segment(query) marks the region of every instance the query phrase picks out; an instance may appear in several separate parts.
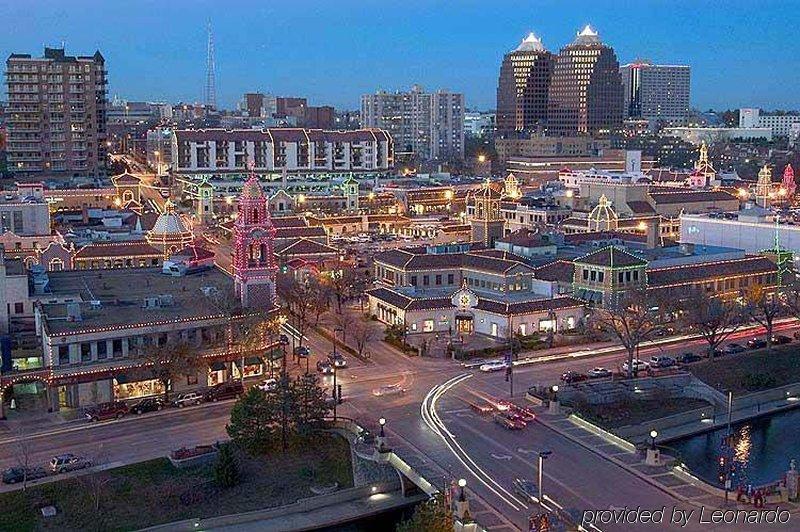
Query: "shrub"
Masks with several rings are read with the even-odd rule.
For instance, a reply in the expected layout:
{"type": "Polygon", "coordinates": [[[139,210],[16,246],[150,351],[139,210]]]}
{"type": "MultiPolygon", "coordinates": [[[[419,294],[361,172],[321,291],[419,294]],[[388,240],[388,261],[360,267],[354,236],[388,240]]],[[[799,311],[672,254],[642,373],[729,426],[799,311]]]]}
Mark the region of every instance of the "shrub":
{"type": "Polygon", "coordinates": [[[774,376],[763,373],[750,373],[744,376],[744,385],[747,390],[754,391],[776,387],[776,380],[774,376]]]}
{"type": "Polygon", "coordinates": [[[220,446],[218,455],[214,470],[215,479],[218,486],[224,488],[229,488],[235,486],[240,481],[240,470],[238,461],[232,449],[230,444],[225,444],[220,446]]]}

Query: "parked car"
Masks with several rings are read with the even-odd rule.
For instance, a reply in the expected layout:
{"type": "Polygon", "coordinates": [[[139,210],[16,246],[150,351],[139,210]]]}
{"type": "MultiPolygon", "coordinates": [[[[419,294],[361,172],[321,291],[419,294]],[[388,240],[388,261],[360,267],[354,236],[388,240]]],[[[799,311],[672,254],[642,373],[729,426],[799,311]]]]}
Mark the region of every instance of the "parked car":
{"type": "Polygon", "coordinates": [[[312,354],[311,353],[309,348],[305,346],[298,346],[294,348],[294,353],[296,357],[304,358],[308,357],[312,354]]]}
{"type": "Polygon", "coordinates": [[[177,407],[181,408],[186,406],[197,405],[203,402],[203,397],[200,393],[194,392],[179,394],[173,401],[173,405],[177,407]]]}
{"type": "MultiPolygon", "coordinates": [[[[633,359],[633,371],[638,372],[642,371],[646,371],[649,367],[649,363],[645,361],[638,359],[633,359]]],[[[626,360],[622,365],[623,372],[627,373],[629,370],[628,362],[626,360]]]]}
{"type": "Polygon", "coordinates": [[[684,353],[677,358],[677,362],[681,364],[688,364],[700,361],[702,358],[701,356],[690,352],[686,352],[688,353],[684,353]]]}
{"type": "Polygon", "coordinates": [[[397,384],[388,385],[382,386],[373,390],[373,395],[379,397],[384,396],[388,396],[404,394],[406,391],[406,389],[397,384]]]}
{"type": "Polygon", "coordinates": [[[91,466],[92,464],[90,460],[80,457],[71,453],[65,453],[67,454],[58,455],[52,458],[49,463],[50,470],[54,473],[59,473],[83,469],[91,466]]]}
{"type": "Polygon", "coordinates": [[[508,367],[504,361],[495,361],[493,362],[489,362],[481,365],[478,369],[482,372],[494,372],[504,370],[508,367]]]}
{"type": "Polygon", "coordinates": [[[742,352],[746,350],[745,347],[740,344],[736,343],[730,343],[722,349],[724,354],[734,354],[742,352]]]}
{"type": "Polygon", "coordinates": [[[650,360],[650,367],[659,368],[667,368],[675,365],[676,363],[675,359],[669,356],[661,355],[656,356],[652,356],[650,360]]]}
{"type": "Polygon", "coordinates": [[[260,383],[257,387],[261,390],[266,392],[270,392],[276,390],[278,386],[278,381],[274,378],[267,378],[260,383]]]}
{"type": "Polygon", "coordinates": [[[760,349],[766,347],[767,343],[766,339],[760,338],[753,338],[747,342],[747,348],[752,349],[760,349]]]}
{"type": "Polygon", "coordinates": [[[318,372],[324,375],[330,375],[334,373],[334,368],[332,364],[328,361],[319,360],[316,365],[318,372]]]}
{"type": "Polygon", "coordinates": [[[614,374],[612,371],[606,368],[602,367],[596,367],[591,370],[587,372],[587,376],[591,379],[604,378],[610,377],[614,374]]]}
{"type": "Polygon", "coordinates": [[[121,418],[129,412],[127,405],[121,401],[117,401],[113,402],[103,403],[91,408],[87,409],[84,416],[90,421],[100,421],[112,419],[117,419],[121,418]]]}
{"type": "Polygon", "coordinates": [[[147,412],[158,411],[162,410],[164,407],[164,401],[160,398],[147,398],[143,399],[131,406],[130,411],[135,414],[140,415],[147,412]]]}
{"type": "Polygon", "coordinates": [[[7,484],[13,484],[21,482],[25,480],[30,481],[45,477],[47,473],[42,467],[35,467],[27,468],[27,475],[25,468],[16,467],[7,469],[2,472],[2,481],[7,484]]]}
{"type": "Polygon", "coordinates": [[[780,345],[787,344],[792,342],[792,338],[789,337],[784,335],[774,335],[772,338],[772,344],[776,345],[780,345]]]}
{"type": "Polygon", "coordinates": [[[243,384],[239,381],[230,381],[215,385],[205,393],[205,400],[213,402],[222,400],[238,398],[240,396],[244,393],[244,389],[243,384]]]}
{"type": "Polygon", "coordinates": [[[337,369],[347,368],[347,362],[344,356],[340,353],[330,353],[328,359],[332,365],[333,364],[337,369]]]}
{"type": "Polygon", "coordinates": [[[561,375],[560,380],[568,384],[584,381],[588,379],[588,376],[585,374],[570,370],[561,375]]]}

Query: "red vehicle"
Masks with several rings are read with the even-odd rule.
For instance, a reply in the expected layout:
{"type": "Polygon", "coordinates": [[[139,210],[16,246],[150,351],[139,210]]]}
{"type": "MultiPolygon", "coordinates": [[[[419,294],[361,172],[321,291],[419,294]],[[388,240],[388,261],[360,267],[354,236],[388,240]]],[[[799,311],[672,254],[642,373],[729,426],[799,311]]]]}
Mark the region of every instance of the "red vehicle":
{"type": "Polygon", "coordinates": [[[242,383],[239,381],[231,381],[218,384],[206,392],[205,397],[205,401],[215,402],[215,401],[238,398],[245,392],[242,383]]]}
{"type": "Polygon", "coordinates": [[[509,418],[502,414],[495,414],[493,417],[494,421],[508,430],[520,430],[525,428],[525,423],[520,421],[516,421],[509,418]]]}
{"type": "Polygon", "coordinates": [[[518,406],[514,404],[511,411],[516,415],[526,422],[531,422],[535,420],[535,416],[534,412],[527,408],[518,406]]]}
{"type": "Polygon", "coordinates": [[[466,401],[470,408],[477,413],[482,414],[489,414],[494,410],[492,406],[486,403],[477,403],[466,401]]]}
{"type": "Polygon", "coordinates": [[[117,401],[115,402],[103,403],[89,409],[85,413],[85,417],[90,421],[99,421],[122,418],[124,415],[128,414],[129,410],[125,402],[117,401]]]}

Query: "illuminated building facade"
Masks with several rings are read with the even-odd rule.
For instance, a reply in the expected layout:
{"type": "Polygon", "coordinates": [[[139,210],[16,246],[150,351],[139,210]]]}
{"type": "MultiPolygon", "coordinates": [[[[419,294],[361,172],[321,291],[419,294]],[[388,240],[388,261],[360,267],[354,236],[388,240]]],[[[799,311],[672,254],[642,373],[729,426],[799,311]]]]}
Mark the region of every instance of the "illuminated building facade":
{"type": "Polygon", "coordinates": [[[547,117],[548,92],[554,65],[553,55],[545,49],[540,39],[531,32],[516,49],[506,54],[503,59],[498,80],[496,126],[498,134],[502,136],[521,131],[534,131],[543,127],[547,117]]]}

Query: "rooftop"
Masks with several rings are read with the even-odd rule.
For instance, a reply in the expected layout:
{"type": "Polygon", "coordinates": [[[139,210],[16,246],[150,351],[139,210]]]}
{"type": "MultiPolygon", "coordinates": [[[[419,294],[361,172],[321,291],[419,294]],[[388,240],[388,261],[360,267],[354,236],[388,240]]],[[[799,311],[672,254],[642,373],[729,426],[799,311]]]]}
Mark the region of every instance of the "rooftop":
{"type": "Polygon", "coordinates": [[[162,274],[160,269],[78,270],[55,272],[49,272],[49,286],[51,294],[66,297],[71,296],[80,298],[81,319],[77,321],[67,321],[66,303],[43,304],[43,309],[49,334],[77,334],[117,326],[135,326],[152,325],[156,323],[216,316],[222,314],[218,303],[233,295],[233,280],[223,272],[215,268],[194,275],[175,277],[162,274]],[[145,298],[167,296],[164,300],[165,304],[157,308],[143,308],[145,298]],[[218,291],[215,296],[207,297],[202,290],[208,287],[213,287],[218,291]],[[100,301],[100,309],[91,305],[91,301],[100,301]],[[166,304],[171,297],[171,304],[166,304]]]}

